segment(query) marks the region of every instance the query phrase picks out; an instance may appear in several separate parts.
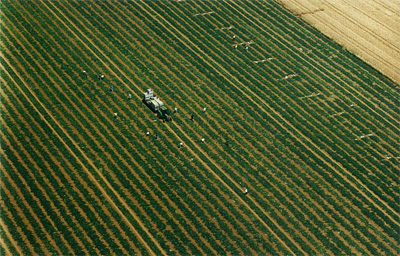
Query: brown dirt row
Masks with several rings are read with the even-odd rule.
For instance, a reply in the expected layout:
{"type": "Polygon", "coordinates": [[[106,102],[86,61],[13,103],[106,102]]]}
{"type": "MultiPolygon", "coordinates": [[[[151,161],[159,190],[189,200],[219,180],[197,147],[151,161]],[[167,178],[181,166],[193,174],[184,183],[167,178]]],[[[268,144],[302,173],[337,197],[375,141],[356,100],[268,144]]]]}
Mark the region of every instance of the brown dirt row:
{"type": "MultiPolygon", "coordinates": [[[[43,115],[32,102],[22,89],[20,89],[18,83],[16,85],[23,95],[30,103],[39,114],[40,114],[42,118],[52,130],[59,140],[63,142],[68,150],[72,153],[70,154],[75,157],[78,163],[80,163],[83,169],[88,175],[93,182],[103,194],[105,198],[114,208],[121,216],[122,218],[129,227],[147,249],[149,253],[153,255],[155,254],[137,231],[128,220],[126,217],[116,205],[104,189],[94,177],[93,175],[82,162],[72,149],[65,142],[62,138],[54,129],[46,119],[43,115]]],[[[109,183],[104,177],[101,173],[94,165],[92,161],[86,156],[82,150],[70,136],[66,133],[64,128],[59,124],[36,96],[30,88],[24,81],[23,77],[20,77],[19,73],[15,73],[23,82],[25,87],[30,91],[30,93],[41,106],[43,109],[47,110],[46,114],[50,116],[54,123],[62,130],[65,135],[75,146],[78,150],[85,158],[89,164],[97,173],[102,179],[105,184],[116,194],[115,190],[111,187],[109,183]]],[[[141,227],[144,228],[145,232],[148,233],[143,224],[129,207],[125,208],[129,211],[141,227]]],[[[165,252],[164,251],[153,238],[154,242],[159,248],[161,252],[165,252]]],[[[122,201],[122,204],[126,205],[126,202],[122,201]]],[[[120,200],[120,196],[116,195],[120,200]]],[[[152,238],[151,234],[149,238],[152,238]]]]}
{"type": "MultiPolygon", "coordinates": [[[[36,122],[33,118],[30,122],[29,122],[20,116],[20,115],[13,105],[12,107],[19,117],[20,122],[24,123],[28,129],[30,133],[34,135],[33,138],[29,138],[24,142],[31,145],[35,152],[37,156],[41,158],[48,168],[48,171],[52,169],[48,163],[48,160],[43,158],[39,152],[34,147],[31,143],[31,139],[35,139],[46,152],[50,156],[50,160],[61,169],[65,168],[65,166],[61,166],[55,155],[54,151],[50,152],[47,146],[43,145],[43,139],[38,138],[36,134],[38,133],[32,130],[32,123],[35,123],[43,137],[48,141],[52,140],[51,139],[36,122]]],[[[67,215],[72,217],[75,224],[82,233],[86,233],[86,232],[77,221],[75,217],[71,213],[61,197],[56,191],[58,191],[53,187],[57,184],[53,184],[48,181],[47,184],[52,189],[53,194],[57,195],[57,200],[62,204],[67,215]]],[[[74,203],[75,207],[85,219],[87,223],[92,222],[88,218],[86,213],[79,206],[71,196],[72,195],[68,194],[68,200],[74,203]]],[[[81,192],[77,190],[77,192],[88,207],[91,208],[92,212],[95,212],[93,208],[89,203],[83,196],[81,192]]],[[[98,238],[102,241],[105,246],[109,248],[106,244],[103,236],[98,230],[94,230],[98,238]]],[[[115,235],[111,233],[107,230],[109,235],[117,244],[122,251],[124,250],[119,242],[120,241],[116,241],[115,235]]],[[[64,186],[58,177],[52,172],[50,172],[54,179],[58,180],[57,186],[64,186]]],[[[16,95],[10,91],[13,95],[14,99],[19,103],[19,106],[22,106],[22,104],[16,95]]],[[[41,168],[36,169],[40,172],[41,176],[44,180],[48,180],[45,175],[41,172],[41,168]]],[[[105,224],[103,220],[97,216],[97,221],[104,226],[105,224]]],[[[73,166],[67,161],[68,168],[73,169],[73,166]]],[[[91,244],[92,248],[96,249],[93,244],[92,240],[88,238],[91,244]]],[[[52,201],[48,195],[45,196],[48,201],[52,201]]],[[[42,191],[46,191],[38,184],[38,189],[39,187],[42,191]]],[[[26,156],[30,156],[30,153],[25,151],[26,156]]],[[[53,147],[58,151],[58,149],[53,143],[53,147]]],[[[31,162],[36,162],[31,158],[30,158],[31,162]]],[[[3,95],[3,98],[9,98],[3,95]]],[[[19,122],[14,121],[15,124],[19,122]]],[[[60,157],[62,155],[58,152],[60,157]]],[[[99,255],[100,253],[98,250],[97,252],[99,255]]],[[[59,213],[58,215],[63,218],[59,213]]]]}
{"type": "MultiPolygon", "coordinates": [[[[13,216],[14,215],[16,210],[20,218],[22,218],[25,216],[21,216],[21,214],[22,210],[19,208],[10,210],[7,206],[3,206],[2,216],[8,215],[7,216],[10,221],[11,219],[11,221],[16,228],[17,226],[17,231],[19,236],[21,237],[25,244],[19,245],[28,249],[30,254],[31,255],[36,255],[35,250],[31,242],[34,242],[27,238],[27,237],[20,226],[20,222],[18,222],[18,224],[13,216]]],[[[6,193],[6,188],[2,187],[0,183],[0,185],[1,189],[2,189],[3,193],[6,193]]],[[[4,182],[0,182],[1,183],[3,183],[4,182]]]]}
{"type": "MultiPolygon", "coordinates": [[[[19,247],[17,243],[14,239],[9,231],[7,226],[3,221],[3,219],[0,219],[0,226],[3,233],[7,238],[10,242],[11,244],[17,252],[21,255],[23,254],[20,247],[19,247]]],[[[1,242],[5,245],[3,245],[4,248],[8,247],[7,243],[6,245],[3,238],[0,238],[1,242]]],[[[8,249],[6,252],[6,255],[12,255],[10,251],[8,249]]],[[[4,155],[4,151],[3,154],[1,155],[4,155]]]]}
{"type": "MultiPolygon", "coordinates": [[[[20,216],[23,221],[23,223],[26,227],[26,229],[30,231],[34,237],[36,241],[35,242],[40,245],[42,251],[49,255],[50,252],[43,242],[43,241],[48,241],[55,250],[60,254],[60,249],[45,228],[38,217],[34,213],[32,209],[29,205],[23,193],[16,183],[11,178],[7,171],[3,171],[4,179],[10,183],[16,194],[11,193],[2,180],[1,186],[3,193],[5,193],[16,210],[17,214],[20,216]],[[39,225],[40,229],[45,235],[44,240],[39,237],[35,229],[25,216],[25,215],[22,209],[23,207],[27,209],[29,213],[35,220],[39,225]],[[18,196],[22,201],[17,200],[14,196],[18,196]],[[23,206],[20,206],[21,202],[23,206]]],[[[0,133],[3,143],[7,144],[11,150],[15,155],[16,150],[11,146],[7,138],[6,139],[2,131],[0,133]]],[[[57,229],[54,223],[46,213],[47,212],[41,207],[42,212],[46,215],[46,219],[51,222],[53,227],[57,229]]],[[[23,178],[19,174],[19,178],[23,180],[23,184],[28,191],[29,187],[23,178]]],[[[14,173],[18,173],[18,170],[12,165],[14,173]]],[[[33,195],[32,196],[38,203],[39,199],[33,195]]],[[[24,160],[19,159],[20,163],[24,160]]],[[[71,246],[67,244],[68,248],[71,246]]],[[[26,164],[24,168],[27,168],[26,164]]],[[[37,205],[41,206],[40,203],[37,205]]],[[[66,240],[63,238],[64,242],[66,240]]],[[[79,241],[76,242],[79,243],[79,241]]]]}
{"type": "Polygon", "coordinates": [[[8,244],[5,243],[7,242],[5,242],[3,237],[1,237],[0,240],[0,252],[5,253],[3,254],[7,256],[10,255],[10,256],[13,254],[10,251],[8,244]]]}
{"type": "Polygon", "coordinates": [[[295,13],[300,14],[302,18],[325,34],[343,45],[363,59],[398,83],[400,83],[400,70],[399,66],[400,52],[400,46],[398,43],[400,40],[400,6],[397,1],[361,0],[353,0],[349,1],[345,0],[332,1],[322,0],[301,1],[299,0],[281,0],[282,3],[295,13]],[[323,9],[323,11],[310,15],[301,15],[302,12],[315,9],[323,9]],[[391,44],[389,48],[387,44],[391,44]]]}
{"type": "MultiPolygon", "coordinates": [[[[320,152],[322,153],[328,157],[330,158],[331,157],[327,156],[325,152],[320,152]]],[[[338,163],[334,161],[332,162],[334,162],[338,165],[340,163],[338,163]]],[[[351,177],[353,175],[347,172],[351,177]]],[[[314,144],[311,142],[310,140],[311,144],[314,144]]],[[[368,188],[365,189],[370,190],[368,188]]],[[[384,202],[383,202],[384,204],[386,203],[384,202]]],[[[256,97],[258,96],[257,94],[256,97]]],[[[341,167],[340,165],[338,166],[341,167]]],[[[245,10],[244,12],[246,12],[245,10]]],[[[333,160],[332,158],[331,160],[333,160]]],[[[355,180],[357,180],[356,178],[355,180]]]]}

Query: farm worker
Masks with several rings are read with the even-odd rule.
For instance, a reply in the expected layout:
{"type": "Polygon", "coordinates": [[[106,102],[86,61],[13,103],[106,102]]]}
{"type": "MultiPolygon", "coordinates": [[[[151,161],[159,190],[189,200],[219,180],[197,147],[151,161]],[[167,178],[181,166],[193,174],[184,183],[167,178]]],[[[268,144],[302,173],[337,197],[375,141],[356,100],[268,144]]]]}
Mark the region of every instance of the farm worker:
{"type": "Polygon", "coordinates": [[[130,94],[128,94],[128,98],[131,99],[132,99],[132,95],[130,94]]]}
{"type": "Polygon", "coordinates": [[[113,91],[113,87],[114,88],[112,84],[110,87],[110,91],[113,91]]]}
{"type": "Polygon", "coordinates": [[[248,189],[246,188],[245,187],[244,194],[248,194],[248,189]]]}
{"type": "Polygon", "coordinates": [[[248,52],[248,45],[246,45],[245,48],[246,52],[248,52]]]}
{"type": "Polygon", "coordinates": [[[236,50],[238,46],[237,42],[234,47],[236,50]]]}
{"type": "Polygon", "coordinates": [[[114,113],[114,118],[117,118],[117,113],[114,113]]]}
{"type": "Polygon", "coordinates": [[[158,135],[156,133],[155,138],[157,141],[158,139],[158,135]]]}
{"type": "Polygon", "coordinates": [[[147,130],[146,135],[147,136],[151,135],[150,134],[147,130]]]}
{"type": "Polygon", "coordinates": [[[204,143],[205,141],[205,139],[203,137],[201,140],[201,143],[204,143]]]}
{"type": "Polygon", "coordinates": [[[233,34],[232,40],[235,41],[236,40],[236,36],[234,35],[233,34]]]}
{"type": "Polygon", "coordinates": [[[175,113],[179,112],[178,111],[177,107],[175,107],[174,112],[175,113]]]}
{"type": "Polygon", "coordinates": [[[206,108],[203,108],[203,113],[207,112],[206,111],[206,108]]]}
{"type": "Polygon", "coordinates": [[[98,75],[99,80],[101,80],[101,73],[99,73],[99,77],[98,75]]]}
{"type": "Polygon", "coordinates": [[[85,70],[83,70],[82,74],[85,76],[87,76],[87,74],[85,70]]]}
{"type": "Polygon", "coordinates": [[[229,140],[226,140],[225,144],[228,145],[229,145],[229,140]]]}
{"type": "Polygon", "coordinates": [[[180,149],[183,145],[182,141],[180,144],[179,142],[179,147],[180,149]]]}
{"type": "Polygon", "coordinates": [[[193,121],[194,121],[194,115],[192,113],[190,120],[193,121]]]}
{"type": "Polygon", "coordinates": [[[103,75],[101,75],[101,80],[103,80],[105,76],[103,75]]]}

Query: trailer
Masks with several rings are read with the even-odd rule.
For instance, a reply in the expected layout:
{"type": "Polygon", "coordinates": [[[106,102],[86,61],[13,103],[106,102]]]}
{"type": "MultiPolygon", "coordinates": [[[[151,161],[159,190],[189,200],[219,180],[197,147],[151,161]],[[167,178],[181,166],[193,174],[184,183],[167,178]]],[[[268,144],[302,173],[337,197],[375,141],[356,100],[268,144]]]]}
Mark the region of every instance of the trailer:
{"type": "Polygon", "coordinates": [[[143,95],[143,101],[153,112],[157,114],[159,118],[167,121],[171,121],[172,120],[170,111],[160,99],[154,95],[154,93],[152,89],[147,89],[147,90],[143,95]]]}

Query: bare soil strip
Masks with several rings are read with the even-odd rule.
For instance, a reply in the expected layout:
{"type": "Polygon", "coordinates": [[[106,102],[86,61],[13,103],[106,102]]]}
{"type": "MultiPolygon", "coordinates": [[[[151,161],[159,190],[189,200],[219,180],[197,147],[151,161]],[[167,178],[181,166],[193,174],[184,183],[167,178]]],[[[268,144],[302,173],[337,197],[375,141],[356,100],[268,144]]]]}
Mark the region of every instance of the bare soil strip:
{"type": "MultiPolygon", "coordinates": [[[[9,241],[10,241],[12,245],[15,249],[20,255],[23,255],[22,251],[15,240],[13,238],[9,231],[7,226],[3,221],[3,219],[0,219],[0,226],[2,230],[6,236],[9,241]]],[[[3,243],[5,241],[2,239],[0,239],[3,243]]],[[[1,154],[4,155],[4,152],[1,154]]],[[[11,255],[10,253],[7,255],[11,255]]]]}
{"type": "Polygon", "coordinates": [[[298,0],[281,0],[282,3],[295,13],[298,13],[305,20],[339,43],[343,45],[386,75],[398,83],[400,83],[400,6],[399,1],[393,0],[382,1],[378,0],[338,0],[334,1],[324,0],[312,0],[308,1],[298,0]],[[322,11],[310,14],[303,14],[318,9],[324,10],[322,11]]]}

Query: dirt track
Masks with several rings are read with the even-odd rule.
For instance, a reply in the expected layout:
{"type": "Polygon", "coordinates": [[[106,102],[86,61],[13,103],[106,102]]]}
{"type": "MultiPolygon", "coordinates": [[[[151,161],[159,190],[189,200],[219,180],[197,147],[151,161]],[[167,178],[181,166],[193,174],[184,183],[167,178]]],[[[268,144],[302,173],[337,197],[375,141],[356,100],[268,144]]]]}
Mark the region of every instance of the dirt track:
{"type": "Polygon", "coordinates": [[[337,0],[333,1],[323,0],[280,0],[289,9],[300,15],[302,18],[333,39],[399,84],[400,82],[400,2],[393,0],[337,0]]]}

